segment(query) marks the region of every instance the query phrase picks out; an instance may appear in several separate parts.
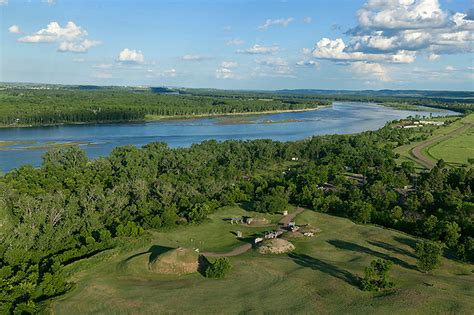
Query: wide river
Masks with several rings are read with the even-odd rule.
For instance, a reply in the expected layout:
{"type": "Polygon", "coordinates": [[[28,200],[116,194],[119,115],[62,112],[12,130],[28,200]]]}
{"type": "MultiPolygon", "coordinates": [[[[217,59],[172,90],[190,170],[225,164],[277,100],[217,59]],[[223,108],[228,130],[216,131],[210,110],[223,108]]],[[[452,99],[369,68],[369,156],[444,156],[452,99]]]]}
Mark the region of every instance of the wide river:
{"type": "Polygon", "coordinates": [[[184,147],[210,139],[221,141],[232,139],[270,139],[282,141],[297,140],[315,135],[338,134],[347,134],[379,129],[389,121],[414,116],[441,116],[457,114],[449,111],[416,111],[398,110],[369,103],[337,102],[331,107],[310,111],[233,117],[202,118],[190,120],[170,121],[158,121],[138,123],[123,123],[68,125],[27,128],[12,128],[0,129],[0,141],[29,142],[20,144],[0,146],[0,172],[6,172],[25,164],[40,166],[42,161],[42,156],[51,145],[66,143],[78,143],[90,158],[94,158],[108,155],[114,147],[131,144],[138,146],[142,146],[148,143],[158,141],[167,143],[171,147],[184,147]]]}

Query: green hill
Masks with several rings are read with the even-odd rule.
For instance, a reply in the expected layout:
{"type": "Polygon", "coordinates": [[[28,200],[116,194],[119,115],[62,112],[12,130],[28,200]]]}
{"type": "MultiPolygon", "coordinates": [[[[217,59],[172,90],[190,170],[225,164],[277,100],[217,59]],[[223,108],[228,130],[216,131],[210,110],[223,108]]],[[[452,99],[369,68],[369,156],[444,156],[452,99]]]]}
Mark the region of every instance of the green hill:
{"type": "MultiPolygon", "coordinates": [[[[224,280],[207,279],[198,273],[178,276],[152,273],[147,268],[149,262],[170,249],[178,247],[199,248],[201,252],[230,250],[241,244],[232,232],[240,229],[245,239],[266,228],[230,225],[224,218],[253,214],[236,207],[222,209],[210,216],[209,222],[196,226],[188,226],[164,233],[157,233],[141,241],[142,245],[127,245],[68,266],[66,271],[76,286],[70,293],[48,302],[51,311],[57,314],[107,313],[111,314],[146,313],[185,313],[202,314],[225,313],[340,313],[409,314],[468,313],[474,309],[474,279],[473,266],[443,258],[440,268],[429,274],[424,274],[417,270],[414,252],[415,239],[405,234],[371,225],[357,225],[346,219],[307,210],[296,218],[297,224],[309,223],[323,231],[316,237],[292,241],[297,248],[291,254],[262,255],[253,250],[239,256],[229,258],[233,268],[224,280]],[[391,260],[394,264],[389,277],[397,284],[394,289],[376,293],[363,292],[359,289],[358,282],[366,267],[375,258],[391,260]]],[[[272,222],[276,222],[277,216],[268,215],[272,222]]]]}

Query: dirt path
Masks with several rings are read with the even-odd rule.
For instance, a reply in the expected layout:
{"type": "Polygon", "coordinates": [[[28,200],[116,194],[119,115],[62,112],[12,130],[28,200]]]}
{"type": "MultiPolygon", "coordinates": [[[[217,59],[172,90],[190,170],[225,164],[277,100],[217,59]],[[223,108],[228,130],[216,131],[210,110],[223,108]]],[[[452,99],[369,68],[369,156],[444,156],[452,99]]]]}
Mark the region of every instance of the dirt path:
{"type": "Polygon", "coordinates": [[[447,134],[435,137],[421,143],[416,146],[409,151],[414,160],[421,165],[429,169],[433,168],[436,164],[436,161],[435,161],[423,154],[423,150],[428,147],[436,143],[440,142],[460,133],[461,133],[470,128],[474,124],[470,123],[467,123],[462,126],[452,131],[447,134]]]}
{"type": "Polygon", "coordinates": [[[284,227],[288,226],[289,222],[293,221],[294,218],[298,215],[304,211],[304,209],[299,207],[292,213],[288,214],[288,215],[283,217],[278,223],[284,227]]]}
{"type": "MultiPolygon", "coordinates": [[[[227,257],[236,256],[244,253],[248,251],[252,248],[252,244],[248,243],[237,247],[232,250],[228,252],[221,253],[215,252],[205,252],[201,253],[202,255],[210,257],[227,257]]],[[[285,227],[298,215],[304,211],[304,209],[299,207],[294,211],[294,212],[283,217],[278,223],[284,227],[285,227]]]]}
{"type": "Polygon", "coordinates": [[[218,256],[223,257],[227,257],[236,256],[242,254],[246,252],[252,248],[252,244],[248,243],[235,248],[232,250],[228,252],[223,253],[211,252],[203,252],[202,255],[210,257],[216,257],[218,256]]]}

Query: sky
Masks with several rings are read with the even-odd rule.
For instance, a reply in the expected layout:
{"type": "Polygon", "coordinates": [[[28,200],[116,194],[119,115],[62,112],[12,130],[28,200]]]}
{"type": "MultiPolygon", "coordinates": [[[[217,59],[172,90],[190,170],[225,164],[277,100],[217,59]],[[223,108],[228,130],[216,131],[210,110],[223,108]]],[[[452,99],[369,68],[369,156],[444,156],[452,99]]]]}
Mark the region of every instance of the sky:
{"type": "Polygon", "coordinates": [[[172,86],[202,88],[269,90],[276,89],[393,89],[474,90],[474,0],[241,0],[129,0],[0,0],[0,82],[151,86],[172,86]]]}

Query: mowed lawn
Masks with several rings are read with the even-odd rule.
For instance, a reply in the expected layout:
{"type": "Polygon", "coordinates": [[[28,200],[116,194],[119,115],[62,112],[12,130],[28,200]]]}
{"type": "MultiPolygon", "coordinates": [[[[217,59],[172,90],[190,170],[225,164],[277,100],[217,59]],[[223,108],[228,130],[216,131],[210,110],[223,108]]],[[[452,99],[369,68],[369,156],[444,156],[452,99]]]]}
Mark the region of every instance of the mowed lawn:
{"type": "MultiPolygon", "coordinates": [[[[438,142],[423,150],[423,154],[434,161],[442,159],[454,166],[461,166],[467,164],[467,159],[474,157],[473,153],[474,139],[474,133],[473,126],[462,133],[454,135],[451,137],[442,141],[438,142]]],[[[426,140],[416,142],[398,147],[394,149],[394,152],[399,154],[398,162],[413,161],[418,169],[425,169],[422,165],[418,164],[416,160],[412,157],[411,151],[417,146],[433,137],[443,136],[459,128],[468,123],[474,124],[474,114],[469,115],[457,120],[448,126],[440,127],[434,130],[432,136],[426,140]]],[[[445,118],[433,119],[438,120],[452,119],[449,117],[445,118]]]]}
{"type": "MultiPolygon", "coordinates": [[[[168,313],[189,314],[261,314],[265,312],[279,314],[299,313],[314,314],[347,313],[354,314],[402,314],[471,313],[474,308],[474,266],[443,259],[441,268],[428,275],[417,271],[413,248],[415,243],[413,238],[404,234],[371,225],[357,225],[348,220],[308,210],[296,218],[296,223],[309,223],[322,229],[321,235],[313,238],[294,242],[296,249],[293,254],[271,255],[261,255],[253,250],[237,257],[230,257],[233,268],[224,280],[205,279],[200,273],[183,276],[161,275],[149,272],[147,266],[151,255],[155,255],[169,248],[178,246],[199,247],[200,251],[225,251],[241,244],[232,232],[242,231],[244,237],[270,228],[238,227],[222,220],[223,218],[250,214],[239,207],[221,209],[210,217],[210,221],[202,225],[182,228],[165,233],[156,233],[145,245],[133,250],[113,250],[69,266],[72,281],[76,282],[75,288],[66,295],[55,299],[49,305],[52,312],[58,314],[144,314],[168,313]],[[385,292],[373,293],[361,291],[358,286],[359,278],[370,261],[377,258],[389,259],[395,262],[390,276],[397,284],[396,288],[385,292]]],[[[275,215],[270,218],[276,223],[280,217],[275,215]]]]}
{"type": "Polygon", "coordinates": [[[463,132],[464,133],[457,134],[428,148],[427,153],[436,159],[442,159],[446,162],[453,165],[458,166],[463,164],[467,166],[469,158],[474,158],[474,114],[471,114],[462,121],[465,123],[470,123],[471,127],[463,132]]]}

